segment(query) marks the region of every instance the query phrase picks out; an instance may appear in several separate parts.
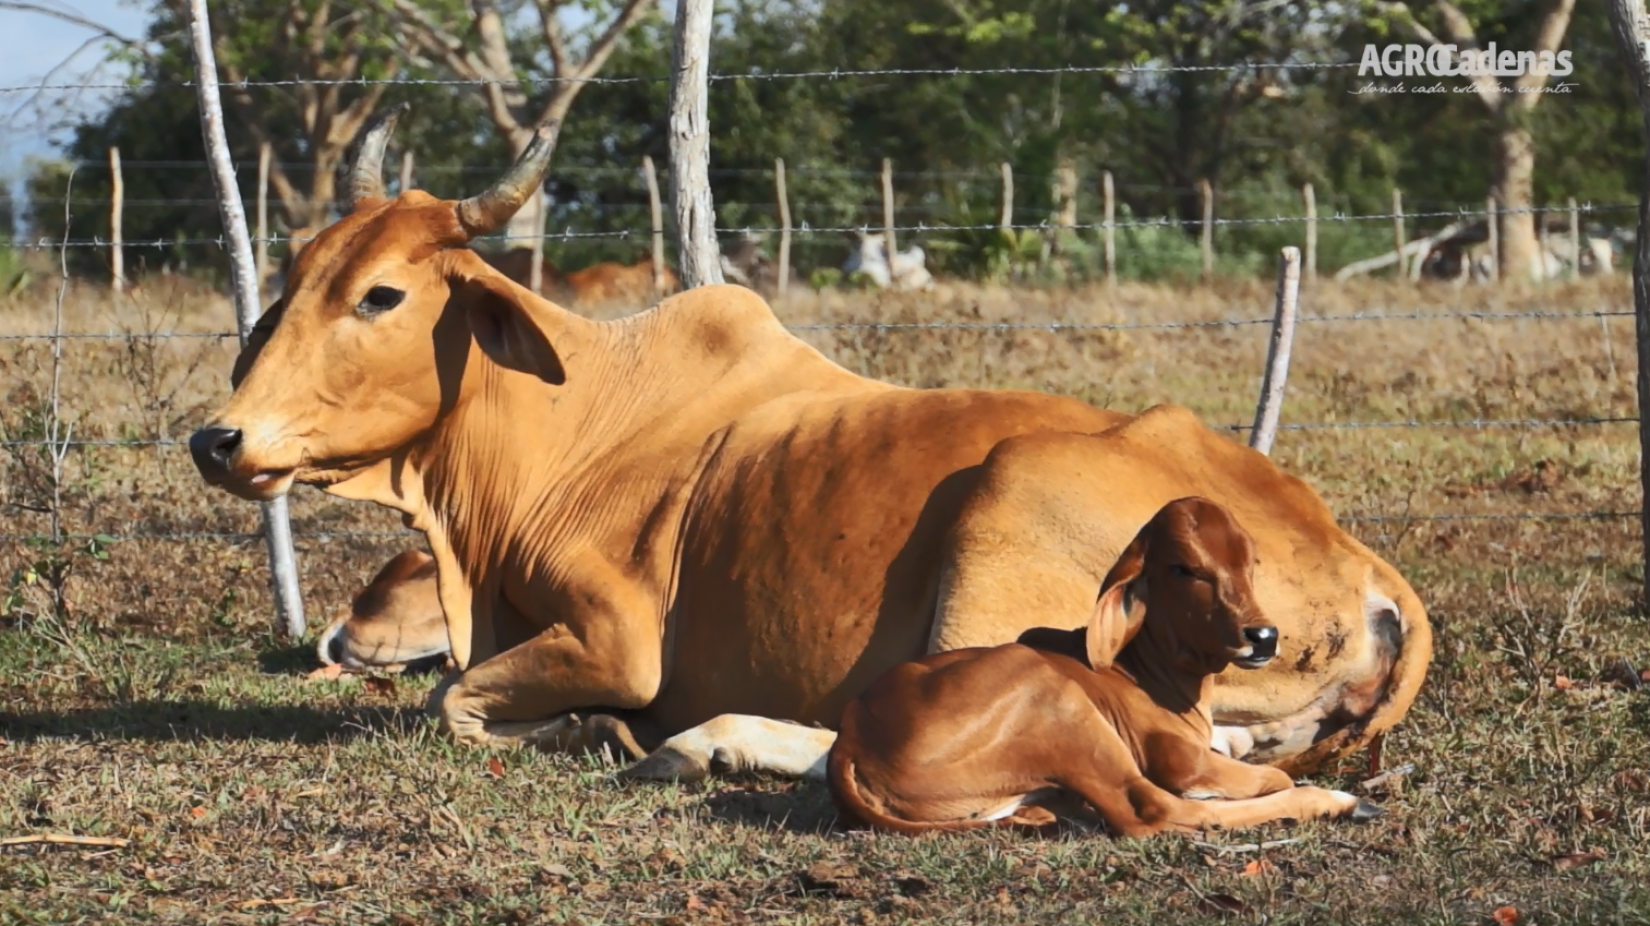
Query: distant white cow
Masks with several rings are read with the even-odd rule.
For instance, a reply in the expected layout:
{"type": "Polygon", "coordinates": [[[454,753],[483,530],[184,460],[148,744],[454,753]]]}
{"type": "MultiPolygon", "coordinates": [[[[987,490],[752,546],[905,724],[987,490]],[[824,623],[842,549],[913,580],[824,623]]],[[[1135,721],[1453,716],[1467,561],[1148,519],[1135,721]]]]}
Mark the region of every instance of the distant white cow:
{"type": "Polygon", "coordinates": [[[925,267],[925,251],[919,246],[914,246],[896,254],[891,277],[886,254],[884,236],[880,233],[853,232],[857,246],[849,255],[842,268],[845,275],[858,271],[870,278],[880,287],[904,290],[925,290],[934,287],[934,280],[925,267]]]}

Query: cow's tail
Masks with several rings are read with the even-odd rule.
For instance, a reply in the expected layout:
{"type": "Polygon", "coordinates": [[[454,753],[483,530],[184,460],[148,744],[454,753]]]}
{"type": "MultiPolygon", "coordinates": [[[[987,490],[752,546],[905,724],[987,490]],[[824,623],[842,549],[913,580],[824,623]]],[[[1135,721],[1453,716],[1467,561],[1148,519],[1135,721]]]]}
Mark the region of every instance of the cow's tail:
{"type": "Polygon", "coordinates": [[[1413,604],[1412,608],[1402,610],[1404,624],[1398,652],[1389,670],[1384,692],[1373,709],[1365,717],[1351,723],[1297,755],[1275,764],[1293,776],[1312,772],[1361,748],[1399,723],[1406,715],[1420,691],[1433,655],[1433,633],[1426,612],[1418,597],[1412,594],[1407,596],[1413,604]]]}

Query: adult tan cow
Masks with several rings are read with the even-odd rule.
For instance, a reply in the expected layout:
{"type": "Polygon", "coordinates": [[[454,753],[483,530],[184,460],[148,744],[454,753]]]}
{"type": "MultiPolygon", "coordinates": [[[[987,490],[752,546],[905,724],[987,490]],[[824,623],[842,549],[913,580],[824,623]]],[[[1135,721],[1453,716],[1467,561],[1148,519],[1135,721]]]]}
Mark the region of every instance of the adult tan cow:
{"type": "MultiPolygon", "coordinates": [[[[260,321],[233,370],[234,395],[189,444],[205,480],[246,499],[273,499],[299,482],[394,508],[429,541],[457,672],[431,696],[442,726],[460,740],[570,748],[613,746],[635,756],[672,737],[642,774],[701,774],[715,763],[818,775],[831,734],[801,725],[834,725],[846,703],[885,670],[934,646],[1018,632],[973,580],[1002,568],[1003,592],[1034,590],[999,547],[974,562],[968,525],[991,526],[980,466],[1004,440],[1046,433],[1098,433],[1138,420],[1072,399],[1029,392],[906,389],[852,375],[788,333],[756,294],[734,286],[702,286],[618,322],[589,321],[527,292],[464,246],[501,227],[542,181],[556,126],[546,125],[508,174],[484,194],[454,203],[413,190],[387,200],[380,167],[394,112],[370,127],[351,174],[352,211],[302,251],[280,300],[260,321]]],[[[1354,747],[1403,716],[1424,671],[1431,644],[1424,608],[1390,568],[1353,543],[1325,576],[1302,576],[1306,608],[1274,616],[1289,639],[1336,633],[1345,645],[1288,671],[1232,680],[1216,694],[1214,717],[1262,730],[1312,724],[1312,762],[1354,747]],[[1323,723],[1322,699],[1350,684],[1380,690],[1374,706],[1335,730],[1323,723]],[[1377,592],[1396,603],[1397,638],[1366,606],[1377,592]],[[1364,659],[1387,646],[1390,659],[1364,659]]],[[[1106,568],[1074,560],[1065,584],[1091,586],[1073,613],[1020,614],[1038,623],[1080,625],[1106,568]]],[[[1094,513],[1103,537],[1133,535],[1131,502],[1094,513]]],[[[1119,498],[1156,479],[1149,461],[1112,489],[1119,498]]],[[[1256,536],[1297,531],[1287,520],[1252,519],[1256,536]]]]}

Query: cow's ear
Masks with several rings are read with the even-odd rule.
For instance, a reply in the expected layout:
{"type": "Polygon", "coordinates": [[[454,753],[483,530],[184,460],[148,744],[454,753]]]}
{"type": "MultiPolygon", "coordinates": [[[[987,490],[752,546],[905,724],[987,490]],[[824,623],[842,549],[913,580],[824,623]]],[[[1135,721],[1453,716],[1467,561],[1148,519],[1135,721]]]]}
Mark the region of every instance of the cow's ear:
{"type": "Polygon", "coordinates": [[[259,318],[248,335],[246,344],[237,356],[232,366],[231,377],[232,390],[237,388],[250,370],[281,319],[284,308],[284,300],[278,298],[259,318]]]}
{"type": "Polygon", "coordinates": [[[479,277],[465,280],[466,317],[471,331],[478,345],[489,358],[505,368],[533,375],[553,385],[562,385],[566,379],[565,369],[554,346],[523,301],[524,296],[500,281],[479,277]]]}
{"type": "Polygon", "coordinates": [[[1099,669],[1111,666],[1118,654],[1139,631],[1143,623],[1146,580],[1143,574],[1145,554],[1145,539],[1137,536],[1124,551],[1105,579],[1086,633],[1087,657],[1092,668],[1099,669]]]}

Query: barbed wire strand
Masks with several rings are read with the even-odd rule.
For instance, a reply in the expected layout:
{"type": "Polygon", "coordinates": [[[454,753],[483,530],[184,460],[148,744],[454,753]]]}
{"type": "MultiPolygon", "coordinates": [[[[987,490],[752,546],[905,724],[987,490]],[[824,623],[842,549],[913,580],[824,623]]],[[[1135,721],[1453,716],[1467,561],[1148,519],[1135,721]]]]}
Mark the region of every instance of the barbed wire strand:
{"type": "MultiPolygon", "coordinates": [[[[1537,214],[1548,210],[1536,206],[1488,210],[1467,210],[1363,214],[1329,213],[1315,217],[1287,216],[1211,219],[1210,224],[1219,227],[1289,225],[1311,222],[1342,223],[1439,218],[1461,219],[1518,214],[1537,214]]],[[[922,223],[896,226],[891,231],[909,233],[938,233],[992,231],[1001,229],[1049,231],[1098,231],[1110,228],[1120,230],[1140,228],[1200,228],[1204,220],[1164,218],[1062,225],[1045,221],[1033,224],[997,224],[955,225],[922,223]]],[[[494,242],[525,240],[571,240],[594,239],[623,240],[651,238],[652,231],[627,229],[607,232],[565,232],[539,234],[484,236],[471,240],[494,242]]],[[[60,241],[42,239],[35,242],[0,242],[0,249],[27,251],[111,246],[110,242],[97,238],[60,241]]],[[[162,248],[181,246],[226,246],[224,237],[182,238],[123,242],[125,249],[162,248]]],[[[804,225],[791,230],[792,236],[878,234],[890,229],[872,225],[808,227],[804,225]]],[[[1577,205],[1577,213],[1590,214],[1638,210],[1637,203],[1577,205]]],[[[715,228],[719,237],[741,236],[774,229],[747,226],[715,228]]],[[[273,236],[251,240],[272,243],[313,241],[312,237],[273,236]]]]}
{"type": "MultiPolygon", "coordinates": [[[[1242,317],[1208,320],[1149,322],[1087,323],[1045,322],[855,322],[798,324],[785,326],[791,331],[874,330],[903,331],[949,330],[968,331],[1126,331],[1171,330],[1249,326],[1272,323],[1271,317],[1242,317]]],[[[1634,311],[1627,309],[1564,312],[1539,310],[1518,312],[1469,311],[1463,312],[1364,312],[1299,316],[1297,324],[1379,321],[1452,321],[1579,320],[1634,316],[1634,311]]],[[[45,340],[138,341],[184,339],[227,339],[239,337],[236,332],[170,332],[89,332],[0,334],[0,342],[45,340]]]]}
{"type": "MultiPolygon", "coordinates": [[[[1039,67],[951,68],[892,68],[811,70],[788,72],[713,73],[706,76],[713,82],[733,81],[836,80],[875,77],[951,77],[1023,75],[1046,76],[1073,74],[1147,74],[1228,72],[1248,70],[1314,71],[1359,68],[1360,62],[1247,62],[1201,65],[1070,65],[1039,67]]],[[[221,84],[238,89],[303,86],[330,87],[353,86],[434,86],[467,87],[506,86],[532,88],[568,83],[603,85],[621,85],[645,83],[668,83],[672,78],[667,74],[650,75],[565,77],[557,76],[497,78],[348,78],[326,79],[301,78],[270,80],[249,79],[221,84]]],[[[120,82],[72,84],[35,84],[0,87],[0,93],[40,92],[82,90],[130,90],[161,87],[192,88],[196,82],[188,80],[137,79],[120,82]]]]}
{"type": "MultiPolygon", "coordinates": [[[[1596,511],[1491,513],[1466,512],[1417,515],[1356,514],[1337,518],[1338,523],[1514,522],[1583,521],[1634,519],[1641,517],[1641,511],[1596,511]]],[[[197,531],[136,531],[99,533],[63,533],[62,540],[72,542],[118,543],[154,540],[184,542],[207,540],[226,540],[236,542],[261,541],[263,532],[197,531]]],[[[362,530],[306,531],[294,528],[294,538],[301,540],[362,540],[415,539],[423,535],[412,530],[362,530]]],[[[53,541],[49,535],[0,533],[0,542],[21,543],[39,543],[53,541]]]]}

